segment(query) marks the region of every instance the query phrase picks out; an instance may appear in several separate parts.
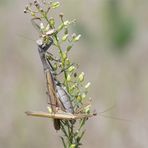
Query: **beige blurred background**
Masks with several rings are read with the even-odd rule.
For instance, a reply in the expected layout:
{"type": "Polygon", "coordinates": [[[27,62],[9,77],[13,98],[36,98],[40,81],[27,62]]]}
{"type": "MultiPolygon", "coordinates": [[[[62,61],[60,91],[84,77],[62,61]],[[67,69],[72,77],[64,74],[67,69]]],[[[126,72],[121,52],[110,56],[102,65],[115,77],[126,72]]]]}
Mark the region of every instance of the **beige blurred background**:
{"type": "MultiPolygon", "coordinates": [[[[77,33],[83,34],[80,42],[75,45],[72,52],[71,59],[80,64],[80,70],[86,72],[86,79],[92,83],[89,95],[93,100],[93,108],[97,110],[98,115],[88,121],[85,127],[87,129],[83,141],[83,148],[146,148],[148,147],[148,58],[148,1],[144,0],[66,0],[62,0],[61,12],[63,12],[68,19],[77,19],[77,24],[73,26],[73,30],[77,33]],[[114,108],[104,113],[106,115],[130,120],[131,121],[117,120],[104,117],[98,113],[112,106],[114,104],[114,108]]],[[[52,126],[52,122],[48,119],[44,119],[27,117],[24,113],[27,110],[41,110],[46,111],[46,100],[44,79],[41,64],[36,48],[35,40],[37,39],[38,35],[30,23],[30,16],[23,14],[24,6],[29,2],[26,0],[0,0],[0,103],[0,148],[47,148],[51,147],[55,148],[62,147],[60,139],[60,133],[56,133],[52,126]]]]}

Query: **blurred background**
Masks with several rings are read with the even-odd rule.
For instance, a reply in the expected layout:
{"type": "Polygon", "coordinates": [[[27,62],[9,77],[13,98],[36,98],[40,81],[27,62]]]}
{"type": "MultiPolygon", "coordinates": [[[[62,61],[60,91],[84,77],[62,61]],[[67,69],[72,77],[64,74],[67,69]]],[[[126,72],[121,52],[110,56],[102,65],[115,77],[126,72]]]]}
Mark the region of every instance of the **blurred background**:
{"type": "MultiPolygon", "coordinates": [[[[96,109],[98,116],[90,119],[85,127],[87,129],[83,141],[83,147],[88,148],[92,147],[97,148],[147,148],[148,146],[148,83],[148,10],[148,0],[91,0],[64,0],[60,9],[68,19],[77,19],[77,24],[72,27],[74,32],[82,34],[82,38],[75,46],[72,51],[71,59],[80,64],[80,71],[84,71],[86,75],[86,79],[91,82],[89,94],[93,100],[92,104],[94,109],[96,109]],[[103,117],[103,115],[116,117],[130,120],[131,121],[119,120],[103,117]],[[107,111],[102,115],[99,113],[114,105],[111,110],[107,111]]],[[[24,113],[27,110],[39,110],[46,111],[46,100],[44,76],[35,41],[38,36],[30,21],[30,17],[23,13],[24,8],[28,1],[22,0],[0,0],[0,87],[0,147],[3,148],[41,148],[53,147],[57,148],[62,146],[59,135],[53,128],[51,120],[45,119],[27,117],[24,113]]]]}

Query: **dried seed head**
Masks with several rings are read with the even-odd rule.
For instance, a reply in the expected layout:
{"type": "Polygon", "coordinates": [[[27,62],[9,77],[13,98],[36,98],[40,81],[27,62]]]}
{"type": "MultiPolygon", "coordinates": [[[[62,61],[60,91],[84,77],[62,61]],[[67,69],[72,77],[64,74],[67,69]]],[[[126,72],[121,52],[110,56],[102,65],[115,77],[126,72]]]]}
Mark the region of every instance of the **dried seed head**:
{"type": "Polygon", "coordinates": [[[33,4],[32,2],[29,2],[29,3],[30,8],[33,4]]]}
{"type": "Polygon", "coordinates": [[[72,38],[75,38],[76,36],[76,34],[74,32],[72,35],[72,38]]]}
{"type": "Polygon", "coordinates": [[[34,4],[37,4],[38,3],[37,0],[34,0],[34,4]]]}
{"type": "Polygon", "coordinates": [[[41,7],[40,10],[41,12],[45,12],[44,11],[41,7]]]}
{"type": "Polygon", "coordinates": [[[74,77],[77,77],[77,73],[74,73],[74,77]]]}
{"type": "Polygon", "coordinates": [[[65,14],[61,13],[59,15],[62,19],[64,15],[65,14]]]}
{"type": "Polygon", "coordinates": [[[38,2],[36,1],[38,0],[34,0],[34,5],[39,8],[40,7],[38,2]]]}
{"type": "Polygon", "coordinates": [[[24,9],[24,13],[27,13],[27,11],[28,10],[24,9]]]}
{"type": "Polygon", "coordinates": [[[26,12],[28,9],[29,11],[29,6],[28,5],[26,6],[25,7],[26,12]]]}

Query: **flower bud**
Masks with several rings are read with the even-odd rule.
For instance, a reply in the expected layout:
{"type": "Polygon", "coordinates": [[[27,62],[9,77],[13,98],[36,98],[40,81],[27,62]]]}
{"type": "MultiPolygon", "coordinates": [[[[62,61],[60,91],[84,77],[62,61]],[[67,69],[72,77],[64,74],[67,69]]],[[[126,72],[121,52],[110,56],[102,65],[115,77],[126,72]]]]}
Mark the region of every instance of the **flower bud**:
{"type": "Polygon", "coordinates": [[[82,72],[79,76],[78,78],[80,82],[83,82],[84,80],[84,72],[82,72]]]}
{"type": "Polygon", "coordinates": [[[67,77],[67,81],[71,81],[71,77],[68,73],[67,77]]]}
{"type": "Polygon", "coordinates": [[[59,15],[62,19],[64,15],[65,14],[61,13],[59,15]]]}
{"type": "Polygon", "coordinates": [[[51,5],[52,8],[54,9],[59,7],[60,5],[60,3],[58,2],[53,2],[51,5]]]}
{"type": "Polygon", "coordinates": [[[89,81],[85,86],[85,89],[88,89],[91,84],[89,81]]]}
{"type": "Polygon", "coordinates": [[[52,113],[52,109],[48,106],[47,108],[49,113],[52,113]]]}
{"type": "Polygon", "coordinates": [[[66,34],[62,37],[62,41],[66,41],[69,35],[67,34],[66,34]]]}
{"type": "Polygon", "coordinates": [[[74,66],[70,66],[68,69],[69,72],[71,72],[76,68],[74,66]]]}
{"type": "Polygon", "coordinates": [[[54,18],[51,17],[49,21],[50,26],[53,27],[54,27],[55,23],[55,22],[54,18]]]}

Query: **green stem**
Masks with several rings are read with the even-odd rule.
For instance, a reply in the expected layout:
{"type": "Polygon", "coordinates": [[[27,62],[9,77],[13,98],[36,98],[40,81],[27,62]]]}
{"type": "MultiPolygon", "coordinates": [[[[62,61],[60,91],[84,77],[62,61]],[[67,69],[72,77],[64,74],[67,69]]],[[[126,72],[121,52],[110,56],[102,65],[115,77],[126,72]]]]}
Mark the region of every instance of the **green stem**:
{"type": "MultiPolygon", "coordinates": [[[[58,40],[56,33],[54,36],[56,40],[58,49],[59,49],[60,56],[62,59],[62,69],[65,69],[65,60],[63,56],[63,52],[58,40]]],[[[62,72],[64,72],[64,76],[66,88],[67,88],[67,92],[69,92],[69,88],[67,80],[67,74],[65,70],[62,72]]]]}
{"type": "MultiPolygon", "coordinates": [[[[64,133],[67,140],[66,140],[69,146],[69,148],[72,144],[76,143],[76,148],[80,147],[79,146],[79,141],[77,145],[76,138],[77,140],[77,135],[74,131],[74,129],[73,125],[69,120],[68,122],[63,122],[62,127],[62,129],[64,133]],[[67,130],[65,129],[64,124],[65,123],[67,126],[67,130]]],[[[65,69],[66,66],[65,61],[65,57],[63,56],[63,52],[56,33],[55,35],[54,33],[53,37],[55,38],[57,44],[56,45],[59,50],[60,58],[61,56],[62,65],[62,69],[65,69]]],[[[63,73],[64,71],[64,80],[67,91],[68,93],[69,91],[69,87],[67,79],[67,71],[64,70],[63,73]]],[[[46,13],[40,11],[40,12],[42,16],[47,22],[49,24],[50,24],[47,14],[44,14],[46,13]]],[[[79,132],[81,130],[82,126],[80,126],[79,128],[79,132]]]]}

